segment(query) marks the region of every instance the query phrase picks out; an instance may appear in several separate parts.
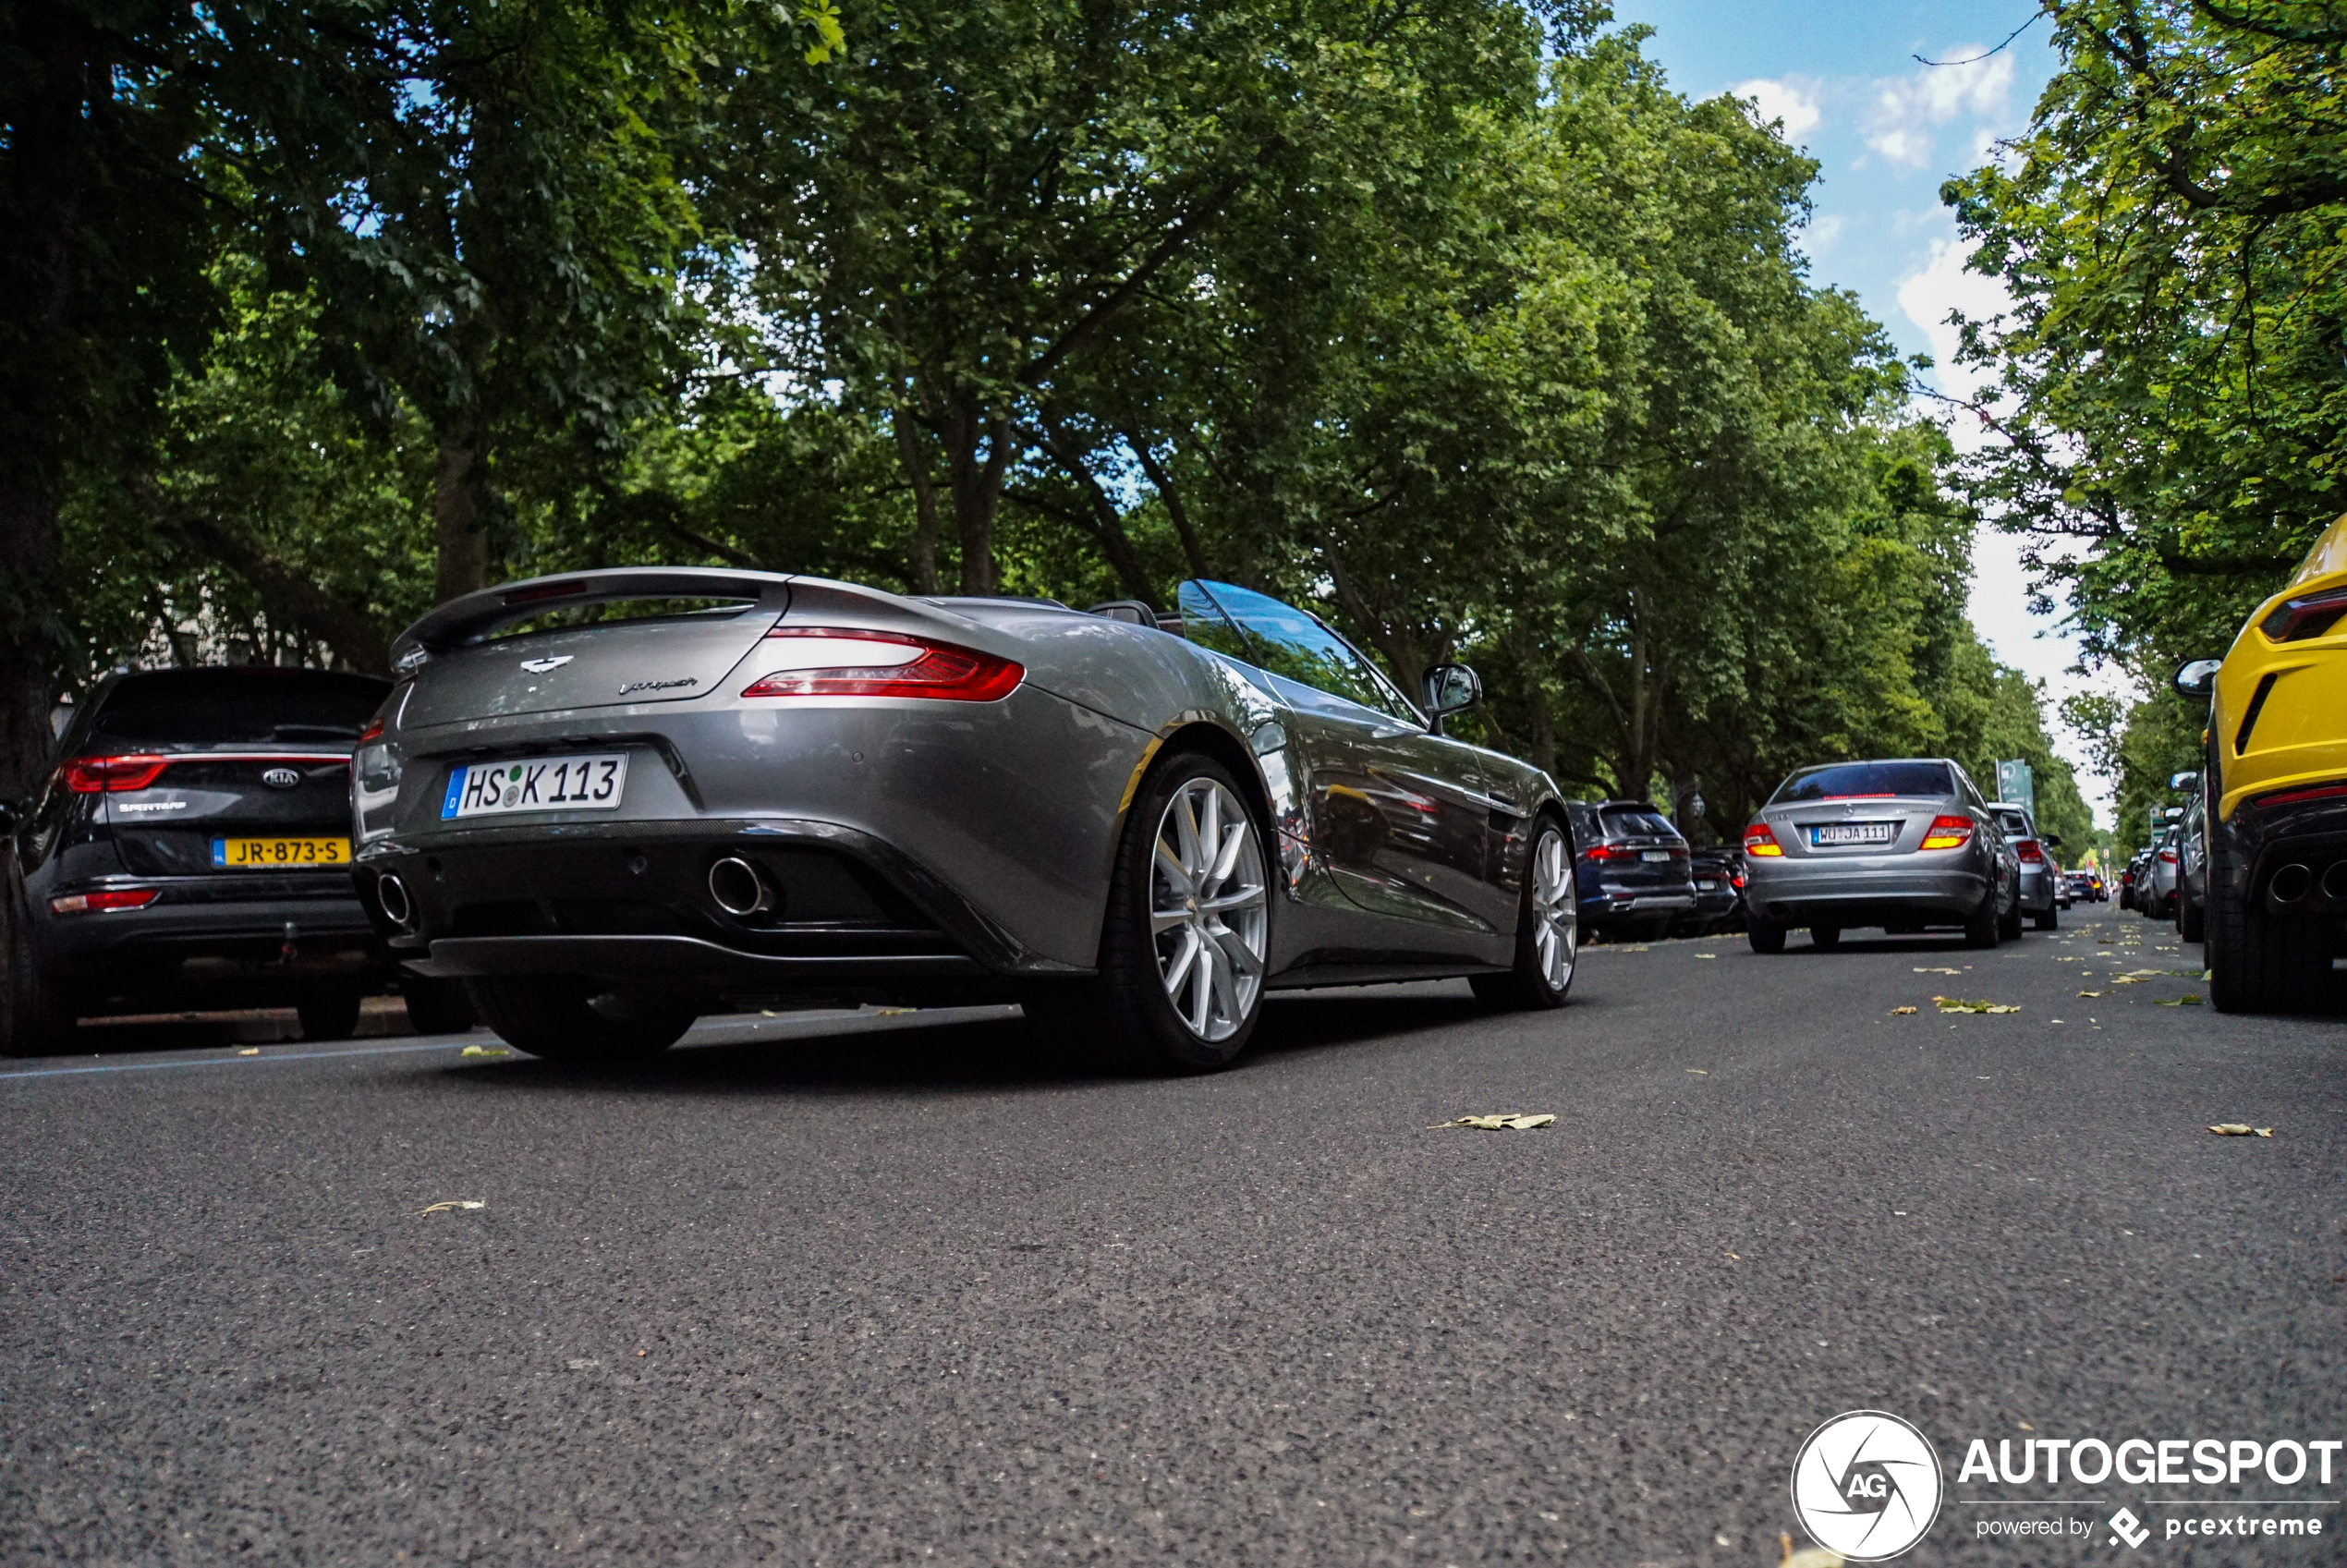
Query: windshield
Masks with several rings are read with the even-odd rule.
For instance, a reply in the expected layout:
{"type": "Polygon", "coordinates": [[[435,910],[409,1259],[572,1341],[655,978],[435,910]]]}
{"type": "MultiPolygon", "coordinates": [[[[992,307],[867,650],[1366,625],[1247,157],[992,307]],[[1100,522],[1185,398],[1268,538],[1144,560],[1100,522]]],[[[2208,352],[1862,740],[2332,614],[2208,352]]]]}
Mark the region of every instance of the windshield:
{"type": "Polygon", "coordinates": [[[232,745],[323,745],[342,750],[353,743],[388,691],[389,682],[364,675],[265,667],[163,671],[128,676],[110,690],[93,718],[89,744],[99,750],[164,749],[232,745]]]}
{"type": "Polygon", "coordinates": [[[1920,796],[1944,796],[1954,792],[1946,763],[1925,761],[1875,761],[1832,765],[1795,774],[1782,785],[1770,804],[1920,796]]]}

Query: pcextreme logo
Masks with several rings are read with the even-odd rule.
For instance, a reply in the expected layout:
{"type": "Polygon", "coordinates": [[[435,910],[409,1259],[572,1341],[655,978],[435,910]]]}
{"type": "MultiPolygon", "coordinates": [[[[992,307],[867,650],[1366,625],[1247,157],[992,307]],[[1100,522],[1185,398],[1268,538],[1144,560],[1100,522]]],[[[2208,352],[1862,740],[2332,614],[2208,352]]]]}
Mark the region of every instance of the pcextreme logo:
{"type": "Polygon", "coordinates": [[[1878,1411],[1861,1410],[1838,1415],[1817,1428],[1802,1446],[1794,1468],[1791,1495],[1797,1516],[1813,1539],[1850,1562],[1878,1562],[1904,1553],[1929,1530],[1944,1500],[1942,1474],[1935,1450],[1918,1428],[1900,1417],[1878,1411]]]}

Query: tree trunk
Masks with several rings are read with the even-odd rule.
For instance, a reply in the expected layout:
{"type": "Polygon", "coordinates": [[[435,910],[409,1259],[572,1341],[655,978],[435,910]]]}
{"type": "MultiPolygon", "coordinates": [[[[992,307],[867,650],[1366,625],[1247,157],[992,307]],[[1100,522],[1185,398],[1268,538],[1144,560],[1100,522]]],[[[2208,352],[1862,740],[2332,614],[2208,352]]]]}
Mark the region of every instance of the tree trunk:
{"type": "Polygon", "coordinates": [[[934,483],[913,417],[901,406],[890,417],[902,464],[915,500],[916,528],[908,547],[909,580],[914,593],[932,596],[942,591],[937,555],[941,522],[934,483]]]}
{"type": "Polygon", "coordinates": [[[442,602],[481,589],[487,581],[488,552],[483,502],[483,456],[477,431],[468,422],[440,435],[434,463],[435,602],[442,602]]]}
{"type": "Polygon", "coordinates": [[[965,404],[947,415],[944,424],[949,481],[960,545],[960,592],[971,596],[988,596],[999,592],[999,576],[992,548],[992,529],[1005,476],[1011,444],[1008,422],[984,414],[973,405],[965,404]],[[987,444],[982,459],[978,449],[982,439],[987,444]]]}
{"type": "Polygon", "coordinates": [[[51,680],[56,619],[52,609],[60,553],[55,490],[19,469],[0,479],[0,803],[27,802],[39,789],[49,768],[54,741],[50,720],[54,694],[51,680]]]}
{"type": "Polygon", "coordinates": [[[1213,575],[1186,505],[1168,471],[1158,463],[1144,442],[1128,432],[1124,437],[1164,505],[1182,548],[1186,564],[1193,577],[1210,578],[1213,575]]]}

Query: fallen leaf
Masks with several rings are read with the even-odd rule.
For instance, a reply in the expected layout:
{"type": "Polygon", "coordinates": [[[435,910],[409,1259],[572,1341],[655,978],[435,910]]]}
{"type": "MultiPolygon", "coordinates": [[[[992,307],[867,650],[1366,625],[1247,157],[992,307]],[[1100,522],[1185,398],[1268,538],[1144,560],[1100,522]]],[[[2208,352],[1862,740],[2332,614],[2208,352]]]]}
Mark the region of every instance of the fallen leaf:
{"type": "Polygon", "coordinates": [[[2112,979],[2110,983],[2122,986],[2132,985],[2142,983],[2142,977],[2130,975],[2122,975],[2112,979]]]}
{"type": "Polygon", "coordinates": [[[260,1048],[256,1047],[240,1048],[237,1053],[240,1056],[258,1056],[261,1052],[260,1048]]]}
{"type": "Polygon", "coordinates": [[[1691,1075],[1699,1076],[1708,1076],[1708,1070],[1696,1069],[1689,1069],[1685,1071],[1691,1075]]]}
{"type": "Polygon", "coordinates": [[[2168,1006],[2202,1005],[2202,998],[2196,994],[2187,993],[2173,999],[2160,999],[2156,1001],[2155,1005],[2168,1006]]]}
{"type": "Polygon", "coordinates": [[[2256,1128],[2248,1124],[2232,1123],[2208,1125],[2207,1130],[2213,1134],[2230,1136],[2253,1136],[2269,1138],[2273,1136],[2273,1128],[2256,1128]]]}
{"type": "Polygon", "coordinates": [[[1807,1547],[1797,1552],[1794,1550],[1789,1534],[1781,1533],[1782,1560],[1778,1568],[1842,1568],[1845,1560],[1839,1555],[1820,1547],[1807,1547]]]}
{"type": "Polygon", "coordinates": [[[1912,1015],[1918,1012],[1917,1007],[1913,1005],[1901,1005],[1890,1010],[1891,1015],[1912,1015]]]}
{"type": "Polygon", "coordinates": [[[1440,1127],[1461,1126],[1480,1130],[1533,1130],[1550,1125],[1557,1120],[1553,1114],[1510,1114],[1461,1116],[1451,1123],[1435,1124],[1440,1127]]]}
{"type": "Polygon", "coordinates": [[[444,1200],[429,1206],[420,1211],[421,1215],[429,1215],[439,1212],[453,1210],[476,1210],[485,1208],[485,1202],[475,1200],[444,1200]]]}
{"type": "Polygon", "coordinates": [[[1694,955],[1699,958],[1709,959],[1713,959],[1717,957],[1718,954],[1709,953],[1699,953],[1694,955]]]}
{"type": "Polygon", "coordinates": [[[2098,991],[2082,991],[2077,993],[2080,997],[2100,998],[2105,992],[2098,991]]]}
{"type": "Polygon", "coordinates": [[[478,1045],[468,1045],[462,1049],[459,1055],[467,1057],[484,1057],[493,1058],[508,1056],[514,1053],[509,1049],[502,1047],[493,1047],[478,1045]]]}
{"type": "Polygon", "coordinates": [[[1915,966],[1915,973],[1931,973],[1952,975],[1956,975],[1962,972],[1954,967],[1932,966],[1915,966]]]}
{"type": "Polygon", "coordinates": [[[2072,955],[2058,957],[2056,962],[2084,962],[2083,957],[2072,955]]]}
{"type": "Polygon", "coordinates": [[[2213,968],[2205,970],[2201,973],[2200,978],[2203,982],[2213,980],[2213,968]]]}
{"type": "Polygon", "coordinates": [[[2021,1010],[2017,1004],[2000,1004],[1983,1000],[1967,1000],[1936,997],[1932,999],[1941,1013],[2013,1014],[2021,1010]]]}
{"type": "Polygon", "coordinates": [[[1623,953],[1642,953],[1650,951],[1650,947],[1644,944],[1621,945],[1613,950],[1623,953]]]}

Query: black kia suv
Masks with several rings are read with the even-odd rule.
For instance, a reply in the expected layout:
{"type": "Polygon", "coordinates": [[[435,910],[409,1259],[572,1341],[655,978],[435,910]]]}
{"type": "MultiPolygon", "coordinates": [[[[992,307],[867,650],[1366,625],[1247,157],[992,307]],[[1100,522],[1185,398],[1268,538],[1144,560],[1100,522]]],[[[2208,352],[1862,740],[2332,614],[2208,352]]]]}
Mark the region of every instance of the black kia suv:
{"type": "Polygon", "coordinates": [[[78,710],[60,737],[57,763],[30,815],[17,824],[5,906],[6,974],[0,989],[0,1051],[21,1056],[64,1051],[78,1016],[109,1013],[294,1005],[307,1038],[346,1038],[354,1031],[364,994],[385,989],[395,972],[388,948],[371,930],[350,880],[350,753],[391,687],[386,681],[359,675],[256,666],[148,671],[110,676],[78,710]]]}

